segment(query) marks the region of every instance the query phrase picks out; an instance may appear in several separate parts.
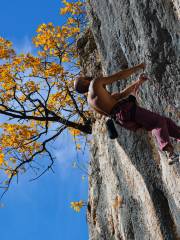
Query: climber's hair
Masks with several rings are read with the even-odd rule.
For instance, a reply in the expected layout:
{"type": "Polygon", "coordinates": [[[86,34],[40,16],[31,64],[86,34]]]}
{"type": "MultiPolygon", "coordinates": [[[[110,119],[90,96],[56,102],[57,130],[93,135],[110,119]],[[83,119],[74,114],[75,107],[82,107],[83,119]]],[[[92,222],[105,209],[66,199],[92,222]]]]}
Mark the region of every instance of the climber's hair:
{"type": "Polygon", "coordinates": [[[93,78],[94,77],[84,76],[83,77],[81,76],[77,78],[74,82],[74,89],[79,93],[83,93],[81,94],[88,92],[89,85],[83,83],[87,81],[90,83],[90,82],[93,78]]]}

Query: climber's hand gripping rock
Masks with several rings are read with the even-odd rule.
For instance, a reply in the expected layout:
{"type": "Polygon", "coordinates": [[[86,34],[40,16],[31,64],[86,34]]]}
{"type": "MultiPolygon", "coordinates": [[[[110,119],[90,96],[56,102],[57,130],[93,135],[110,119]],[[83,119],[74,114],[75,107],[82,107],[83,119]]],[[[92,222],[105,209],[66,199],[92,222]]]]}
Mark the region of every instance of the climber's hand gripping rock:
{"type": "Polygon", "coordinates": [[[136,85],[135,85],[133,93],[136,95],[138,94],[139,87],[146,81],[149,80],[148,76],[143,73],[144,74],[141,74],[137,82],[136,81],[136,85]]]}

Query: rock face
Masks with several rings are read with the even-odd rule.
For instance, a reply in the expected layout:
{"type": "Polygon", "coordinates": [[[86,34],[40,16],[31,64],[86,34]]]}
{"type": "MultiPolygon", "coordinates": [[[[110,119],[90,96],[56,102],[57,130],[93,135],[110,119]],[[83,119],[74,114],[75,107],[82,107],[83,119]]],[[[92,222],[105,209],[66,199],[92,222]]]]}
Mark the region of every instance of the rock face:
{"type": "MultiPolygon", "coordinates": [[[[96,115],[96,120],[93,126],[93,137],[91,145],[91,154],[88,208],[89,235],[91,240],[144,240],[169,240],[180,239],[180,164],[168,166],[166,155],[159,151],[155,140],[151,133],[141,130],[135,133],[122,128],[116,125],[119,135],[118,139],[110,140],[107,135],[105,127],[105,119],[96,115]]],[[[132,66],[144,61],[148,64],[146,70],[151,80],[143,85],[140,92],[140,105],[151,110],[170,117],[177,122],[178,118],[178,92],[179,68],[178,63],[179,59],[178,50],[178,16],[179,0],[88,0],[88,11],[93,37],[89,32],[79,40],[78,45],[81,57],[81,62],[84,72],[89,75],[111,74],[124,68],[132,66]]],[[[121,81],[109,87],[109,91],[119,91],[138,76],[134,76],[130,79],[121,81]]],[[[174,141],[174,144],[178,150],[178,144],[174,141]]]]}

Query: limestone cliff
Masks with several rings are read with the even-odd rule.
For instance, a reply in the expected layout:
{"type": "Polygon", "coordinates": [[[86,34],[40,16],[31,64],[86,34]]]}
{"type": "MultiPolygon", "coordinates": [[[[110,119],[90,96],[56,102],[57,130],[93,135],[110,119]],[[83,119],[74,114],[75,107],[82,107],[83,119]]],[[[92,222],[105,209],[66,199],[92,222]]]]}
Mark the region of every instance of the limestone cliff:
{"type": "MultiPolygon", "coordinates": [[[[134,133],[116,126],[120,137],[115,140],[109,140],[105,128],[105,119],[96,115],[96,120],[93,126],[93,139],[91,145],[91,156],[89,184],[88,215],[90,240],[130,240],[134,239],[143,240],[180,239],[180,164],[169,166],[165,155],[158,150],[156,141],[152,135],[142,130],[134,133]]],[[[175,121],[178,122],[179,67],[178,36],[180,27],[178,22],[179,0],[89,0],[88,12],[93,35],[89,32],[79,40],[78,45],[81,57],[81,62],[84,72],[89,75],[111,74],[123,68],[132,66],[141,62],[145,61],[147,65],[147,71],[151,80],[143,85],[140,92],[141,99],[140,104],[146,108],[170,117],[175,121]]],[[[119,91],[138,76],[134,76],[130,79],[121,81],[109,87],[110,91],[119,91]]],[[[177,149],[177,143],[173,142],[177,149]]]]}

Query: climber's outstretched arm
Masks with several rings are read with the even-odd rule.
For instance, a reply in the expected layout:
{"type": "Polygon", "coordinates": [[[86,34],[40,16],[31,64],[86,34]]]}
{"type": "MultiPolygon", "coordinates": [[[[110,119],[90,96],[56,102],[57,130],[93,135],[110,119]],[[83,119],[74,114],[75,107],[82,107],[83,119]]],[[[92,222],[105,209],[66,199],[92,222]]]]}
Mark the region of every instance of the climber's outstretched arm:
{"type": "Polygon", "coordinates": [[[140,69],[144,69],[145,68],[145,64],[144,63],[140,63],[142,64],[137,65],[134,67],[127,69],[121,71],[112,75],[107,77],[103,77],[100,81],[101,81],[101,84],[106,85],[110,84],[114,82],[122,79],[127,78],[134,73],[140,70],[140,69]]]}
{"type": "Polygon", "coordinates": [[[119,100],[127,97],[132,93],[134,92],[137,85],[139,81],[138,79],[137,81],[127,87],[122,91],[118,93],[119,92],[115,93],[112,93],[111,96],[117,100],[119,100]]]}
{"type": "Polygon", "coordinates": [[[142,74],[141,74],[138,80],[133,83],[127,87],[122,91],[119,93],[112,93],[111,96],[117,100],[124,98],[125,98],[131,94],[131,93],[135,93],[137,91],[141,84],[143,84],[147,79],[148,81],[148,77],[146,75],[142,74]]]}

